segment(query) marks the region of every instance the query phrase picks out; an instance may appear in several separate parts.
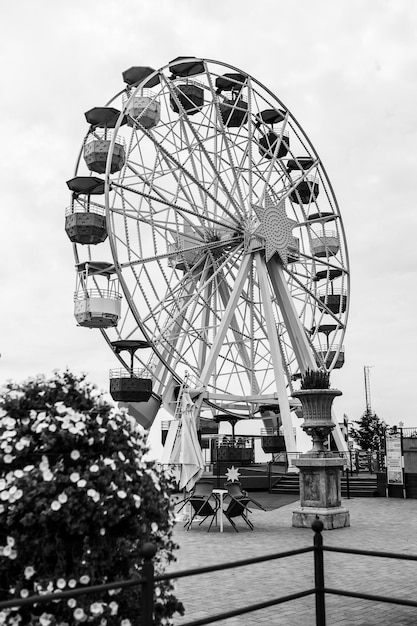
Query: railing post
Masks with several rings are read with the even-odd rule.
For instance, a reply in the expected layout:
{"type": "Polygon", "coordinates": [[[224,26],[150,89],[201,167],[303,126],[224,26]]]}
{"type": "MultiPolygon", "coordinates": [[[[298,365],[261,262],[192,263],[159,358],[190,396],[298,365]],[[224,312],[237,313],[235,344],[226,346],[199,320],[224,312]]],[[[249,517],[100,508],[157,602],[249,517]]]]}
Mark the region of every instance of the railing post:
{"type": "Polygon", "coordinates": [[[350,499],[350,484],[349,471],[347,467],[346,469],[346,481],[347,495],[347,499],[350,499]]]}
{"type": "Polygon", "coordinates": [[[324,587],[324,571],[323,548],[323,539],[321,533],[324,527],[322,522],[318,517],[312,524],[312,528],[315,533],[314,538],[314,559],[315,581],[316,622],[316,626],[326,626],[325,598],[324,587]]]}
{"type": "Polygon", "coordinates": [[[141,572],[143,580],[142,583],[142,620],[143,626],[153,626],[154,598],[154,566],[152,560],[156,553],[156,547],[151,542],[146,542],[141,549],[141,554],[144,558],[144,562],[142,566],[141,572]]]}

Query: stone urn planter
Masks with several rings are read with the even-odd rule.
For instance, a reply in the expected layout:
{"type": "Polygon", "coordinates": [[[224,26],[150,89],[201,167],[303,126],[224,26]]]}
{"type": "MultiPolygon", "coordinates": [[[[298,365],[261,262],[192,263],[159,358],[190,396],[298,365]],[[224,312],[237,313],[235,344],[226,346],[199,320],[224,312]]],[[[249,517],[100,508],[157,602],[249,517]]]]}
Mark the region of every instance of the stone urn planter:
{"type": "Polygon", "coordinates": [[[299,399],[302,405],[302,413],[304,421],[301,427],[306,433],[312,437],[313,443],[313,447],[310,453],[323,453],[321,456],[325,454],[324,444],[335,425],[332,420],[331,414],[333,401],[336,397],[342,395],[342,391],[335,389],[302,389],[293,393],[292,396],[299,399]]]}

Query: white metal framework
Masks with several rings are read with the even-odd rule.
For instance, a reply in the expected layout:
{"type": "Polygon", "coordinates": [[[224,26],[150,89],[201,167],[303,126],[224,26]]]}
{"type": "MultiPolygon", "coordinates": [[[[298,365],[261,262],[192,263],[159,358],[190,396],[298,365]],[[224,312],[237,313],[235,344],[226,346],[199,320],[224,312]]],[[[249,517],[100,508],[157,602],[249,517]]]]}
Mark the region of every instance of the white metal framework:
{"type": "MultiPolygon", "coordinates": [[[[347,250],[340,212],[330,183],[317,152],[286,106],[256,79],[238,69],[216,61],[189,58],[172,62],[123,90],[106,105],[121,110],[110,137],[103,180],[105,195],[95,197],[95,204],[106,208],[108,240],[98,245],[74,245],[77,263],[93,260],[112,261],[124,296],[118,327],[101,330],[108,341],[144,337],[152,347],[135,355],[136,364],[151,373],[156,394],[163,395],[172,382],[180,384],[186,375],[192,387],[202,390],[200,411],[208,413],[229,412],[253,417],[263,404],[279,404],[288,449],[295,449],[288,398],[301,371],[319,366],[329,370],[340,365],[349,304],[349,275],[347,250]]],[[[81,157],[75,175],[90,174],[81,157]]]]}

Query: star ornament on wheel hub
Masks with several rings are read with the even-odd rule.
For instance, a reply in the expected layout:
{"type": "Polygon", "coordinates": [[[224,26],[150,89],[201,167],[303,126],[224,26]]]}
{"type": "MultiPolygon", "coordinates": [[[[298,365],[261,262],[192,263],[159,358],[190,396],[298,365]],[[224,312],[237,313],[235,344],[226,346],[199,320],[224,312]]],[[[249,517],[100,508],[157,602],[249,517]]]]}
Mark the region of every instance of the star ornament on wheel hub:
{"type": "Polygon", "coordinates": [[[288,217],[285,210],[285,200],[280,200],[277,205],[268,194],[265,194],[265,207],[253,206],[255,212],[260,222],[258,227],[255,232],[257,236],[265,240],[265,255],[267,263],[276,252],[284,265],[288,264],[288,251],[290,246],[294,239],[292,232],[297,223],[288,217]]]}

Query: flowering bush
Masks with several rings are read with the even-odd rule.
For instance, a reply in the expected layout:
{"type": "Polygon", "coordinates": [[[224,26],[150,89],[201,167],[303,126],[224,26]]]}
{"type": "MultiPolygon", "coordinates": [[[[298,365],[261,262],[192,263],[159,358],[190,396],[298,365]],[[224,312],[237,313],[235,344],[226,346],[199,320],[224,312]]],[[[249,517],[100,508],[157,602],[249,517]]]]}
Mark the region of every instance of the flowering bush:
{"type": "MultiPolygon", "coordinates": [[[[117,581],[140,575],[142,545],[149,541],[156,545],[155,569],[161,574],[166,564],[174,560],[173,550],[177,547],[172,540],[173,514],[170,507],[169,495],[172,489],[172,478],[143,457],[147,450],[145,437],[141,429],[127,413],[108,404],[101,393],[81,376],[65,371],[55,373],[51,379],[40,376],[20,384],[8,383],[0,393],[0,599],[5,600],[117,581]]],[[[98,593],[17,609],[0,611],[0,624],[28,624],[32,626],[67,626],[84,623],[103,626],[133,626],[141,624],[141,589],[140,585],[125,589],[98,593]]],[[[164,581],[155,590],[155,624],[167,624],[176,611],[182,613],[182,605],[173,594],[172,584],[164,581]]]]}

